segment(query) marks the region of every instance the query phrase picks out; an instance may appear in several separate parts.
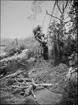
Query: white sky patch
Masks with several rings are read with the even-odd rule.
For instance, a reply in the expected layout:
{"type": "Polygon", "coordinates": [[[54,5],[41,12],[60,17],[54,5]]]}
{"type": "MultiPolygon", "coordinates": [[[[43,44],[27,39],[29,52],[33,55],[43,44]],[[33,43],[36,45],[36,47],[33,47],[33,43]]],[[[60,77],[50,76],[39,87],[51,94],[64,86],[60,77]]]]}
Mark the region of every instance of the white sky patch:
{"type": "MultiPolygon", "coordinates": [[[[28,37],[33,36],[32,33],[32,31],[33,19],[29,20],[28,21],[27,17],[32,14],[31,6],[32,2],[33,1],[1,1],[1,38],[10,38],[14,39],[15,38],[22,38],[20,39],[28,37]]],[[[41,25],[42,25],[42,22],[44,18],[46,8],[49,12],[50,13],[51,13],[53,4],[54,1],[46,1],[41,5],[43,5],[42,7],[43,11],[44,12],[37,14],[35,22],[34,27],[38,25],[38,24],[41,25]]],[[[46,29],[48,28],[48,24],[49,22],[50,16],[46,16],[46,17],[43,28],[44,28],[44,32],[46,33],[46,29]]]]}
{"type": "MultiPolygon", "coordinates": [[[[26,18],[31,15],[33,15],[33,13],[31,9],[31,7],[32,1],[1,1],[1,38],[13,38],[11,39],[17,38],[22,39],[28,37],[33,36],[32,32],[32,28],[34,19],[33,18],[31,19],[26,18]]],[[[47,10],[49,14],[50,12],[51,14],[54,3],[54,1],[44,1],[44,3],[42,3],[41,9],[42,7],[42,12],[36,15],[36,18],[34,23],[34,27],[38,26],[36,25],[40,25],[42,26],[43,21],[45,14],[45,10],[47,10]]],[[[50,18],[50,16],[46,15],[43,26],[43,32],[46,34],[50,18]]],[[[57,6],[56,8],[53,15],[57,17],[61,16],[60,15],[58,9],[57,11],[57,6]]]]}

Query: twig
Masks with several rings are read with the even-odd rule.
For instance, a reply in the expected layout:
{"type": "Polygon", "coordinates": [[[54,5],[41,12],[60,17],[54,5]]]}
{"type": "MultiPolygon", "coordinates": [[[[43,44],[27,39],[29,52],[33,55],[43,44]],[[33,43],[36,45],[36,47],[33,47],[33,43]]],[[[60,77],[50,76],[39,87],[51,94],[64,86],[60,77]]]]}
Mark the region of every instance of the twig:
{"type": "Polygon", "coordinates": [[[46,14],[51,16],[55,18],[61,20],[59,21],[63,21],[61,19],[50,14],[46,11],[46,14]]]}
{"type": "Polygon", "coordinates": [[[68,0],[66,2],[65,8],[64,6],[64,11],[66,9],[68,2],[68,0]]]}
{"type": "Polygon", "coordinates": [[[29,88],[29,86],[22,86],[13,85],[11,86],[15,88],[24,89],[29,88]]]}
{"type": "Polygon", "coordinates": [[[57,6],[61,14],[62,14],[62,12],[58,4],[58,0],[57,2],[57,6]]]}
{"type": "Polygon", "coordinates": [[[21,71],[16,71],[15,73],[11,74],[8,75],[1,79],[5,79],[11,77],[13,78],[21,73],[25,71],[25,70],[21,71]]]}

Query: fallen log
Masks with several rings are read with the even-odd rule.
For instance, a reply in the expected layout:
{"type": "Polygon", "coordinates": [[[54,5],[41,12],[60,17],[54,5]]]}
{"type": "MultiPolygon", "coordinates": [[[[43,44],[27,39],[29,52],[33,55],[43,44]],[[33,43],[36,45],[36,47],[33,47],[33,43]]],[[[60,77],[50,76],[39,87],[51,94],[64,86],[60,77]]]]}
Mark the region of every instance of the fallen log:
{"type": "Polygon", "coordinates": [[[37,84],[38,88],[40,86],[46,87],[50,86],[49,87],[54,85],[56,84],[50,84],[45,83],[41,84],[37,84]]]}
{"type": "Polygon", "coordinates": [[[28,89],[25,90],[25,94],[24,97],[31,95],[35,98],[36,98],[36,97],[33,90],[33,85],[30,85],[28,89]]]}
{"type": "Polygon", "coordinates": [[[35,99],[36,97],[34,93],[34,90],[38,88],[40,86],[46,87],[49,86],[57,85],[57,83],[55,84],[35,84],[35,81],[33,86],[33,84],[28,87],[29,88],[25,90],[25,94],[24,97],[30,95],[32,95],[35,99]]]}
{"type": "Polygon", "coordinates": [[[10,60],[10,61],[14,60],[18,60],[19,58],[19,60],[26,59],[27,61],[28,57],[29,49],[25,49],[19,54],[18,55],[16,51],[15,55],[11,56],[8,56],[8,57],[1,60],[0,62],[2,62],[6,61],[6,62],[10,60]]]}
{"type": "Polygon", "coordinates": [[[1,79],[5,79],[10,77],[14,78],[15,77],[21,73],[22,73],[26,70],[21,70],[23,71],[18,71],[12,74],[10,74],[6,76],[3,78],[1,79]]]}
{"type": "Polygon", "coordinates": [[[21,86],[13,85],[12,86],[13,88],[24,89],[29,88],[29,86],[23,86],[19,85],[21,86]]]}
{"type": "Polygon", "coordinates": [[[31,84],[26,84],[25,82],[25,85],[20,84],[17,80],[16,83],[17,81],[17,85],[12,85],[13,88],[17,88],[19,90],[20,88],[21,92],[23,90],[25,90],[25,94],[24,97],[31,95],[35,98],[37,97],[34,95],[34,90],[38,89],[40,86],[45,88],[46,87],[56,85],[54,84],[49,84],[45,83],[41,84],[36,84],[34,80],[32,79],[26,79],[28,78],[24,79],[24,80],[28,80],[26,82],[29,80],[30,83],[31,81],[31,84]]]}
{"type": "Polygon", "coordinates": [[[36,84],[34,80],[33,79],[25,78],[24,78],[20,76],[22,78],[18,78],[22,80],[23,80],[23,84],[19,82],[17,78],[15,77],[18,75],[25,71],[26,70],[20,71],[20,70],[16,72],[5,77],[4,76],[5,80],[7,78],[11,78],[9,77],[14,78],[15,78],[16,82],[16,85],[12,85],[12,87],[17,89],[18,91],[20,88],[21,92],[23,90],[25,90],[25,94],[24,97],[27,96],[32,95],[35,99],[36,97],[34,94],[34,90],[38,89],[40,86],[46,88],[46,87],[56,85],[56,83],[54,84],[43,83],[41,84],[36,84]],[[30,84],[26,83],[28,82],[32,82],[30,84]]]}
{"type": "MultiPolygon", "coordinates": [[[[59,84],[58,83],[52,84],[45,83],[41,84],[36,84],[34,80],[33,79],[29,79],[25,78],[27,79],[22,78],[22,80],[25,80],[27,82],[31,82],[31,84],[34,88],[35,86],[35,89],[41,86],[45,87],[49,87],[55,85],[59,84]]],[[[18,81],[16,82],[19,83],[21,85],[18,81]]],[[[25,83],[25,82],[24,81],[24,83],[25,83]]],[[[34,90],[34,89],[33,88],[33,90],[34,90]]]]}
{"type": "Polygon", "coordinates": [[[32,82],[32,79],[26,78],[22,77],[24,78],[17,78],[17,81],[20,82],[22,81],[27,82],[32,82]]]}
{"type": "MultiPolygon", "coordinates": [[[[56,85],[54,84],[35,84],[37,85],[32,85],[32,88],[34,86],[38,88],[40,86],[46,87],[56,85]]],[[[27,86],[21,86],[23,84],[20,84],[20,86],[15,85],[12,85],[12,87],[21,88],[21,89],[25,88],[29,88],[30,86],[31,85],[27,86]]]]}

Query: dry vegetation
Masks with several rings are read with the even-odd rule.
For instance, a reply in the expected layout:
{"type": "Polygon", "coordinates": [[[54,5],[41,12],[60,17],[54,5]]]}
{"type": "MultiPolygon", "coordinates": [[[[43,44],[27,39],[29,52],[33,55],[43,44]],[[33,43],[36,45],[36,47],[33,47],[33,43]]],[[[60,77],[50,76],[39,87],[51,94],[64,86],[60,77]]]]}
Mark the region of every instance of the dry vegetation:
{"type": "MultiPolygon", "coordinates": [[[[40,57],[39,53],[37,52],[41,49],[39,48],[33,44],[33,46],[28,54],[28,61],[31,57],[35,57],[36,59],[36,61],[35,62],[31,61],[32,62],[26,63],[28,62],[24,60],[20,60],[22,61],[20,62],[25,64],[25,66],[21,66],[19,61],[17,64],[16,62],[10,65],[7,70],[9,70],[9,74],[11,74],[17,71],[21,70],[24,72],[17,76],[16,77],[16,79],[19,80],[23,78],[28,78],[32,79],[33,78],[36,84],[37,83],[53,83],[51,84],[59,83],[56,85],[51,86],[53,87],[47,87],[48,90],[55,93],[56,94],[61,94],[63,95],[62,100],[57,104],[62,105],[67,105],[66,101],[67,102],[74,103],[72,104],[68,104],[71,105],[76,105],[76,100],[75,100],[77,92],[77,89],[74,83],[73,85],[73,82],[71,82],[65,81],[65,77],[68,72],[68,67],[67,65],[62,63],[54,67],[53,62],[53,60],[46,60],[48,61],[43,60],[43,57],[40,57]]],[[[15,78],[7,78],[5,79],[4,77],[0,79],[0,91],[1,93],[0,98],[1,104],[24,104],[29,105],[33,104],[34,105],[38,105],[38,101],[37,103],[36,100],[32,99],[30,94],[30,96],[25,96],[24,98],[24,95],[25,91],[21,89],[17,88],[20,86],[17,83],[15,79],[15,78]],[[17,87],[15,88],[11,86],[14,85],[19,86],[17,87]]],[[[34,41],[31,41],[32,44],[34,41]]],[[[31,45],[31,44],[29,45],[30,47],[31,45]]],[[[37,92],[37,90],[34,91],[37,92]]],[[[54,105],[53,102],[52,104],[54,105]]],[[[26,85],[25,83],[24,85],[26,85]]]]}

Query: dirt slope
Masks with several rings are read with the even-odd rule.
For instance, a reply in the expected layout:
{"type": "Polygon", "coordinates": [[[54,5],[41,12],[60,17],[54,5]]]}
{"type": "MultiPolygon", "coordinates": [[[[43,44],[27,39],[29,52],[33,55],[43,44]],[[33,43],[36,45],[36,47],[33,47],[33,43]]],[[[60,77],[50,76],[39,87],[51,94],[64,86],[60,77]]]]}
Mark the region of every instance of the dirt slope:
{"type": "MultiPolygon", "coordinates": [[[[67,66],[63,64],[58,65],[60,66],[54,67],[53,67],[51,63],[49,61],[39,60],[41,61],[37,61],[34,66],[33,65],[31,69],[30,69],[28,74],[29,78],[33,78],[36,83],[57,83],[61,82],[60,83],[58,86],[54,86],[49,88],[49,87],[45,89],[35,90],[34,93],[35,94],[37,98],[35,99],[31,96],[26,97],[22,97],[24,96],[20,94],[21,92],[20,90],[16,90],[14,93],[14,89],[11,86],[14,82],[15,81],[10,78],[5,80],[0,80],[1,84],[0,85],[1,89],[0,87],[1,94],[0,99],[1,97],[1,103],[17,104],[23,104],[23,103],[25,104],[29,102],[30,103],[30,102],[34,104],[35,105],[39,103],[40,104],[50,104],[52,105],[60,100],[61,96],[62,88],[64,87],[65,83],[63,83],[63,80],[62,82],[64,76],[66,75],[67,70],[67,66]],[[32,102],[27,100],[32,99],[32,102]],[[10,81],[11,79],[11,83],[10,81]]],[[[22,74],[25,78],[26,76],[24,71],[24,75],[22,74]]],[[[31,105],[31,104],[27,104],[30,105],[31,105]]]]}

